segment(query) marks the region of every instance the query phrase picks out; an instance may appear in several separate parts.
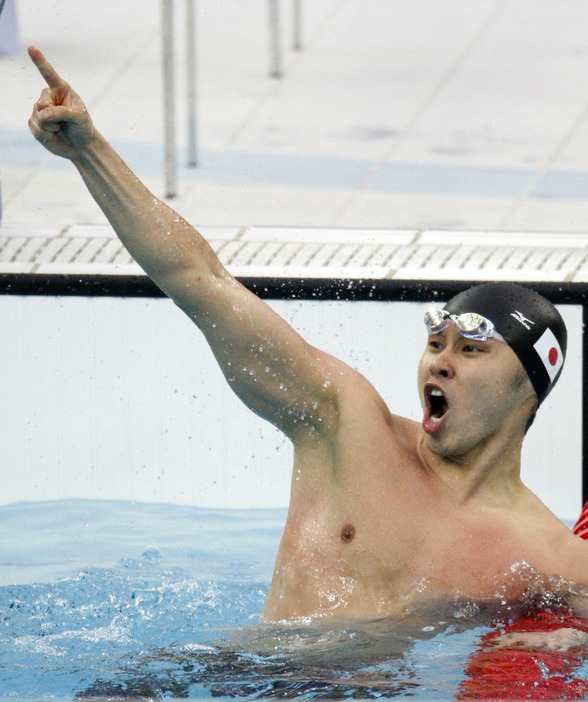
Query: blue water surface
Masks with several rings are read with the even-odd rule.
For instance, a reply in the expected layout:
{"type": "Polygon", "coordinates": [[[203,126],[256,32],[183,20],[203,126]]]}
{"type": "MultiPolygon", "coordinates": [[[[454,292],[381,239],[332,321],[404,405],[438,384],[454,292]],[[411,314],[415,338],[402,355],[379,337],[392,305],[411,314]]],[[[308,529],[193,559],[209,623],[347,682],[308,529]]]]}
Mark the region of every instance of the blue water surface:
{"type": "Polygon", "coordinates": [[[257,698],[287,697],[295,699],[409,697],[431,700],[456,699],[467,665],[483,634],[492,629],[488,615],[470,603],[458,603],[406,622],[369,622],[350,625],[264,625],[260,618],[285,517],[286,510],[213,510],[179,506],[77,500],[0,506],[0,699],[29,700],[257,698]]]}
{"type": "MultiPolygon", "coordinates": [[[[161,649],[171,655],[207,645],[229,629],[256,621],[262,609],[285,516],[285,510],[221,511],[174,506],[91,501],[16,504],[0,508],[0,531],[3,540],[0,549],[0,697],[51,699],[58,697],[69,699],[102,680],[103,688],[110,681],[122,681],[146,657],[161,649]]],[[[165,659],[157,667],[166,668],[165,659]]]]}

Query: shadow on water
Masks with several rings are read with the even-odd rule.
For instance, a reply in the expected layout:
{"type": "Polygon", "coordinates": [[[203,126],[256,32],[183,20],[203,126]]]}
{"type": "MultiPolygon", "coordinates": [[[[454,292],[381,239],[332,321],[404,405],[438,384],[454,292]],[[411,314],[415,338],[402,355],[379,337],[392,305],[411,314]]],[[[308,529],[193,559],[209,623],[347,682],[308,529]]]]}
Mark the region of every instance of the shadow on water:
{"type": "Polygon", "coordinates": [[[419,687],[419,683],[410,679],[415,673],[398,665],[396,670],[372,672],[368,669],[354,671],[319,666],[302,668],[293,662],[279,657],[262,659],[250,654],[219,650],[197,655],[176,654],[172,657],[168,656],[163,664],[161,660],[143,661],[140,669],[135,674],[118,676],[116,682],[98,681],[77,697],[77,699],[125,697],[150,699],[157,698],[219,697],[256,699],[270,697],[310,699],[348,697],[365,699],[402,696],[419,687]],[[154,666],[156,671],[144,670],[154,666]]]}
{"type": "Polygon", "coordinates": [[[143,654],[124,669],[117,671],[114,680],[100,679],[78,695],[77,699],[118,697],[149,698],[225,697],[230,698],[287,698],[312,699],[345,697],[366,699],[401,696],[416,692],[422,686],[416,666],[403,656],[412,644],[411,637],[399,635],[392,631],[375,635],[357,628],[330,630],[258,627],[239,632],[234,639],[209,647],[188,647],[175,651],[153,651],[143,654]]]}
{"type": "Polygon", "coordinates": [[[254,625],[236,630],[211,646],[193,644],[170,650],[157,649],[145,652],[92,683],[77,695],[77,700],[129,698],[142,699],[222,697],[226,698],[369,699],[403,697],[407,696],[431,700],[471,698],[458,694],[468,666],[475,658],[476,648],[484,636],[513,620],[529,615],[529,604],[498,606],[457,602],[432,610],[413,612],[406,620],[388,619],[332,628],[315,624],[300,626],[284,626],[254,625]]]}

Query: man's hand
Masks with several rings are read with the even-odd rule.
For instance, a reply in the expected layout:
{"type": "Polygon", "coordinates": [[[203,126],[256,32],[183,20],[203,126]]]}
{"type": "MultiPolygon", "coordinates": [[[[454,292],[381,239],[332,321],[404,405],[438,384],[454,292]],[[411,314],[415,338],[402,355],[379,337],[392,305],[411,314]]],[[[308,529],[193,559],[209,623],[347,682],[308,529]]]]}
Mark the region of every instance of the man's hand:
{"type": "Polygon", "coordinates": [[[504,634],[495,640],[494,645],[499,648],[552,652],[565,652],[588,645],[588,634],[575,628],[567,627],[552,631],[515,632],[504,634]]]}
{"type": "Polygon", "coordinates": [[[57,73],[41,52],[36,47],[30,46],[28,50],[29,55],[46,82],[48,87],[42,90],[39,100],[35,103],[32,115],[29,121],[29,127],[33,135],[47,150],[56,155],[73,160],[95,135],[93,124],[82,100],[57,73]]]}

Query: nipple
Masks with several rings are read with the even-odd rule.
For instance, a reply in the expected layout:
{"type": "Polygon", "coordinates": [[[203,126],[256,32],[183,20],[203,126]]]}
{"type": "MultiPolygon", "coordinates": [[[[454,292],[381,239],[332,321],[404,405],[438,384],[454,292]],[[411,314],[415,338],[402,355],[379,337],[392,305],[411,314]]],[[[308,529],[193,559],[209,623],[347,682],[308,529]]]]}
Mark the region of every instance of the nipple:
{"type": "Polygon", "coordinates": [[[355,535],[355,527],[351,524],[345,524],[342,529],[340,535],[341,540],[345,543],[348,543],[352,541],[355,535]]]}

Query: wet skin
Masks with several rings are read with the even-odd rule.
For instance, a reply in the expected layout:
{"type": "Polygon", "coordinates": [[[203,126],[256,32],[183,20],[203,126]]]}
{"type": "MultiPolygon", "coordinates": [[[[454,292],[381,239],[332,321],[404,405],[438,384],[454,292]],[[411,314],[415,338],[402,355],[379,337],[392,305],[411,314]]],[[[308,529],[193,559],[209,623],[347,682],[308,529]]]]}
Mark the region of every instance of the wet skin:
{"type": "Polygon", "coordinates": [[[338,431],[329,441],[302,442],[296,453],[290,511],[266,608],[266,616],[272,620],[329,612],[374,618],[398,613],[418,601],[462,595],[479,598],[520,598],[528,583],[510,570],[522,560],[541,573],[559,573],[580,581],[586,574],[586,547],[519,481],[520,447],[527,415],[536,400],[529,382],[520,382],[521,365],[512,350],[501,341],[473,342],[462,338],[452,324],[443,333],[430,337],[419,366],[418,381],[424,412],[422,425],[391,415],[373,387],[357,373],[340,364],[337,371],[338,431]],[[430,389],[437,388],[444,394],[437,419],[431,417],[430,389]],[[356,533],[351,544],[341,537],[342,524],[353,524],[356,533]],[[572,552],[584,559],[579,568],[570,563],[572,552]]]}
{"type": "Polygon", "coordinates": [[[199,327],[233,390],[248,407],[280,429],[293,442],[294,458],[290,508],[264,613],[268,620],[323,616],[370,618],[398,614],[417,601],[453,598],[458,594],[475,598],[519,598],[528,583],[510,568],[523,561],[541,573],[559,575],[588,587],[588,544],[575,536],[520,482],[520,453],[527,415],[536,400],[513,352],[504,344],[465,341],[451,324],[440,334],[430,337],[419,366],[418,384],[425,417],[421,424],[391,414],[381,397],[367,380],[349,366],[306,343],[283,319],[230,275],[205,240],[190,224],[147,190],[94,127],[81,99],[33,46],[28,53],[48,85],[33,108],[29,126],[36,139],[53,154],[70,159],[128,251],[154,281],[199,327]]]}

